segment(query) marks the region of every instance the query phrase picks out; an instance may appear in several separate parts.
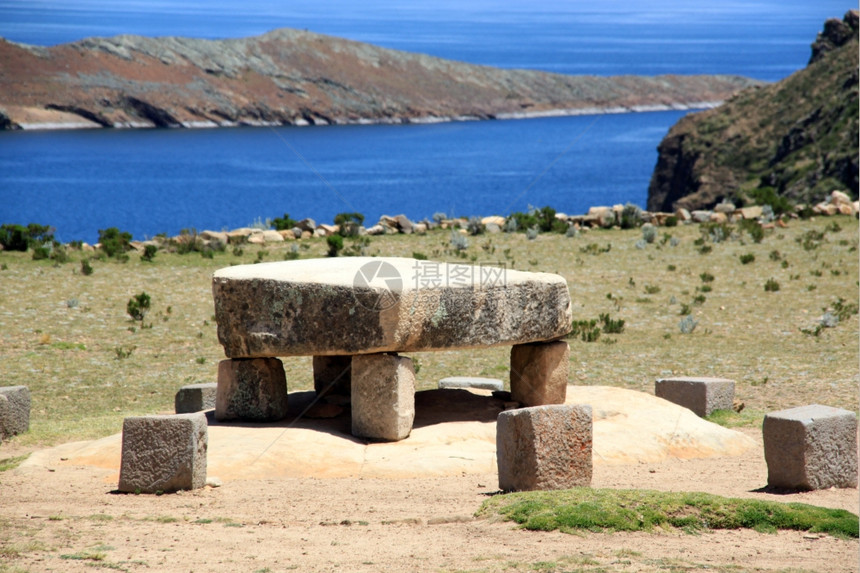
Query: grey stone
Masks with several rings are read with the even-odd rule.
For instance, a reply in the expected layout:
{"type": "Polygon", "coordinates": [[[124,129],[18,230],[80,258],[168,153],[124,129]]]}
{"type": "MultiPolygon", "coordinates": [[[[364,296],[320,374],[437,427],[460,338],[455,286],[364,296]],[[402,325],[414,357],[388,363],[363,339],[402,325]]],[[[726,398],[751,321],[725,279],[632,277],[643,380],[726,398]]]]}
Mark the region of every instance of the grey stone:
{"type": "Polygon", "coordinates": [[[23,433],[28,431],[31,405],[31,396],[27,386],[20,385],[18,386],[0,387],[0,440],[23,433]]]}
{"type": "Polygon", "coordinates": [[[496,442],[499,488],[504,491],[519,491],[565,489],[590,485],[592,477],[592,454],[593,432],[592,410],[590,405],[549,405],[512,410],[501,412],[498,417],[496,442]]]}
{"type": "Polygon", "coordinates": [[[511,362],[510,383],[512,400],[527,406],[536,406],[548,404],[561,404],[565,402],[569,371],[569,345],[564,340],[540,343],[514,345],[511,350],[511,362]]]}
{"type": "Polygon", "coordinates": [[[351,387],[351,356],[313,356],[313,363],[314,387],[317,394],[324,396],[331,394],[340,394],[349,396],[351,387]]]}
{"type": "Polygon", "coordinates": [[[238,419],[246,421],[263,422],[277,421],[286,417],[288,409],[288,397],[286,380],[282,362],[275,358],[256,358],[254,359],[236,359],[224,360],[219,363],[215,413],[215,418],[220,421],[238,419]]]}
{"type": "Polygon", "coordinates": [[[762,428],[765,458],[768,469],[768,486],[806,490],[824,489],[830,487],[853,488],[858,485],[857,420],[855,412],[821,405],[809,405],[770,413],[765,416],[762,428]]]}
{"type": "Polygon", "coordinates": [[[708,377],[678,377],[674,378],[658,379],[655,384],[655,395],[659,397],[689,409],[701,417],[709,415],[716,410],[729,410],[733,408],[735,382],[729,379],[708,377]]]}
{"type": "Polygon", "coordinates": [[[296,223],[296,228],[298,228],[302,231],[308,231],[312,233],[314,232],[317,226],[315,221],[310,218],[306,218],[296,223]]]}
{"type": "Polygon", "coordinates": [[[123,425],[121,467],[118,490],[124,492],[155,493],[202,488],[206,483],[208,436],[208,428],[205,413],[195,413],[170,416],[147,416],[126,418],[123,425]]]}
{"type": "Polygon", "coordinates": [[[503,382],[497,379],[477,377],[447,377],[440,380],[438,384],[438,388],[443,389],[459,389],[470,388],[494,391],[501,391],[503,388],[503,382]]]}
{"type": "Polygon", "coordinates": [[[387,441],[396,441],[404,439],[410,434],[415,414],[415,377],[412,359],[394,354],[355,355],[352,360],[352,432],[354,436],[387,441]]]}
{"type": "Polygon", "coordinates": [[[712,211],[708,210],[693,210],[691,213],[692,222],[701,223],[709,222],[712,211]]]}
{"type": "Polygon", "coordinates": [[[182,386],[175,396],[175,412],[179,414],[192,413],[211,409],[215,408],[216,401],[217,387],[217,383],[200,383],[182,386]]]}
{"type": "Polygon", "coordinates": [[[557,275],[399,258],[350,257],[313,259],[235,266],[218,270],[213,277],[213,291],[219,340],[230,358],[309,355],[346,355],[485,347],[558,339],[568,332],[572,318],[570,297],[566,281],[557,275]]]}

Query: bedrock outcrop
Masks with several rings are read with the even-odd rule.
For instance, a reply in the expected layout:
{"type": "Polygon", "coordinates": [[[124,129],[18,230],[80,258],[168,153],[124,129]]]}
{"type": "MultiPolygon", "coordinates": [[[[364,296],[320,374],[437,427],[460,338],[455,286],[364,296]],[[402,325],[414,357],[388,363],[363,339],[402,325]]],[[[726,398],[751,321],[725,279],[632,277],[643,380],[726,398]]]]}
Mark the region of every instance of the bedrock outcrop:
{"type": "Polygon", "coordinates": [[[155,38],[126,35],[107,38],[92,38],[46,48],[0,40],[0,128],[121,127],[195,127],[236,125],[361,123],[366,122],[428,122],[460,118],[517,117],[524,114],[585,113],[608,109],[617,111],[659,108],[682,108],[725,99],[740,89],[759,82],[735,76],[569,76],[533,71],[500,69],[445,60],[292,29],[280,29],[252,38],[212,40],[172,37],[155,38]]]}

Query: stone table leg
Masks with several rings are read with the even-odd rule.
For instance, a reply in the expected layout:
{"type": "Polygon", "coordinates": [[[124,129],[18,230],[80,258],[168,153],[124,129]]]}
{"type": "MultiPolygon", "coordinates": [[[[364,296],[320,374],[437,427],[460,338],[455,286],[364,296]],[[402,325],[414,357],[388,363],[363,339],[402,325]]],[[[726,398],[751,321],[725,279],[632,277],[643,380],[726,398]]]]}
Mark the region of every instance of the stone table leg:
{"type": "Polygon", "coordinates": [[[229,420],[238,420],[256,422],[271,422],[280,420],[287,416],[288,408],[288,397],[286,380],[282,362],[276,358],[255,358],[251,359],[230,359],[219,362],[215,410],[215,418],[220,421],[229,420]]]}
{"type": "Polygon", "coordinates": [[[313,356],[314,389],[318,395],[337,394],[350,397],[351,387],[351,368],[352,356],[313,356]]]}
{"type": "Polygon", "coordinates": [[[352,432],[353,436],[388,441],[396,441],[404,439],[410,434],[415,414],[415,377],[412,360],[392,353],[357,355],[352,357],[352,432]]]}
{"type": "Polygon", "coordinates": [[[569,344],[564,341],[552,341],[514,345],[511,350],[511,368],[510,377],[511,399],[528,407],[551,404],[561,404],[565,402],[569,368],[569,344]]]}

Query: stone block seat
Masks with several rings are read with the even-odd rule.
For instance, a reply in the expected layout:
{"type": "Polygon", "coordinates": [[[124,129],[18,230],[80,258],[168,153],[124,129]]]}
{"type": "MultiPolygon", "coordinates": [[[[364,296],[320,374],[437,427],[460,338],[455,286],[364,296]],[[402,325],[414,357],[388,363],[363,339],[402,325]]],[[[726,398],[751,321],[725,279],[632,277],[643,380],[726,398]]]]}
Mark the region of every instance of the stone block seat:
{"type": "MultiPolygon", "coordinates": [[[[503,346],[512,346],[511,390],[526,407],[564,402],[569,354],[566,342],[558,340],[570,331],[571,301],[566,281],[559,275],[508,270],[501,268],[388,257],[351,257],[300,260],[235,266],[217,270],[213,278],[213,292],[219,340],[229,361],[296,356],[313,356],[315,390],[322,395],[336,385],[337,393],[350,392],[353,397],[353,435],[372,439],[399,440],[409,435],[414,414],[414,375],[411,360],[383,359],[381,355],[503,346]],[[370,362],[356,357],[380,357],[370,362]]],[[[228,402],[249,392],[233,380],[222,380],[219,369],[218,400],[228,402]]]]}

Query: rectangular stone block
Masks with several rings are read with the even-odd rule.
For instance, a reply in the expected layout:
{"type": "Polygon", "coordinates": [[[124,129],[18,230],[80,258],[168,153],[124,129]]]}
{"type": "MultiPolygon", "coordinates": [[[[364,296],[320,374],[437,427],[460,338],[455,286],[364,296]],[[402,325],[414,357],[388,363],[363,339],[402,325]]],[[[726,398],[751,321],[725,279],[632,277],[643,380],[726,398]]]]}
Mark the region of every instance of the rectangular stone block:
{"type": "Polygon", "coordinates": [[[496,452],[499,478],[499,488],[504,491],[522,491],[564,489],[590,485],[592,477],[592,449],[593,431],[592,410],[590,405],[546,405],[505,411],[499,414],[497,422],[496,452]]]}
{"type": "Polygon", "coordinates": [[[198,412],[215,408],[216,403],[217,383],[199,383],[184,386],[175,394],[175,414],[181,414],[198,412]]]}
{"type": "Polygon", "coordinates": [[[765,416],[762,427],[766,462],[768,469],[768,486],[804,490],[825,489],[830,487],[847,488],[858,487],[857,420],[855,412],[821,405],[809,405],[770,413],[765,416]]]}
{"type": "Polygon", "coordinates": [[[352,356],[313,356],[314,389],[318,395],[336,394],[350,397],[351,387],[351,368],[352,356]]]}
{"type": "Polygon", "coordinates": [[[410,434],[415,414],[415,377],[412,359],[394,354],[383,353],[370,355],[357,355],[352,358],[352,432],[353,436],[388,441],[396,441],[404,439],[410,434]]]}
{"type": "Polygon", "coordinates": [[[257,358],[255,359],[232,359],[224,360],[219,363],[215,411],[215,418],[220,421],[237,420],[256,422],[271,422],[280,420],[287,416],[288,408],[288,394],[286,380],[282,362],[275,358],[257,358]]]}
{"type": "Polygon", "coordinates": [[[208,437],[208,428],[205,413],[195,413],[170,416],[147,416],[126,418],[123,425],[121,467],[118,490],[123,492],[134,493],[153,493],[202,488],[206,482],[208,437]]]}
{"type": "Polygon", "coordinates": [[[0,387],[0,440],[29,431],[31,399],[29,390],[27,386],[20,385],[18,386],[0,387]]]}
{"type": "Polygon", "coordinates": [[[555,341],[516,345],[511,348],[511,366],[510,377],[511,399],[526,406],[534,406],[550,404],[564,404],[569,374],[569,344],[564,341],[555,341]]]}
{"type": "Polygon", "coordinates": [[[458,376],[442,378],[438,384],[438,388],[443,389],[466,389],[470,388],[477,389],[495,391],[499,391],[503,390],[503,382],[497,379],[478,377],[458,376]]]}
{"type": "Polygon", "coordinates": [[[569,331],[572,316],[569,289],[563,277],[552,274],[509,270],[501,268],[390,257],[349,257],[313,259],[233,266],[215,271],[212,284],[219,340],[230,358],[311,355],[346,355],[485,347],[559,339],[569,331]]]}
{"type": "Polygon", "coordinates": [[[658,379],[655,384],[655,395],[659,397],[689,409],[701,417],[709,415],[716,410],[730,410],[733,406],[735,381],[729,379],[709,377],[679,377],[675,378],[658,379]]]}

